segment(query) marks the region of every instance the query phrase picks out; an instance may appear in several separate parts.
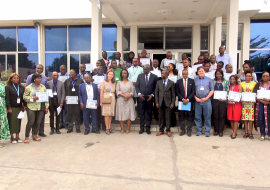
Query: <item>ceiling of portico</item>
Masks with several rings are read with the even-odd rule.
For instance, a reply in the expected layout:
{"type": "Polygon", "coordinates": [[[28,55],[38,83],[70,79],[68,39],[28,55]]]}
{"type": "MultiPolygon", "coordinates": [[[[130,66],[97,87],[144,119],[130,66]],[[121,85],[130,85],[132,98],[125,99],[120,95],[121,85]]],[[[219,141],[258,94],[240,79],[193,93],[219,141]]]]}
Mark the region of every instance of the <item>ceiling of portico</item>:
{"type": "Polygon", "coordinates": [[[185,25],[192,24],[203,24],[210,23],[216,17],[222,15],[227,12],[227,8],[228,0],[101,0],[102,8],[102,12],[105,16],[114,22],[119,26],[143,25],[147,26],[152,25],[166,25],[181,24],[185,25]],[[161,14],[156,13],[160,10],[161,14]]]}

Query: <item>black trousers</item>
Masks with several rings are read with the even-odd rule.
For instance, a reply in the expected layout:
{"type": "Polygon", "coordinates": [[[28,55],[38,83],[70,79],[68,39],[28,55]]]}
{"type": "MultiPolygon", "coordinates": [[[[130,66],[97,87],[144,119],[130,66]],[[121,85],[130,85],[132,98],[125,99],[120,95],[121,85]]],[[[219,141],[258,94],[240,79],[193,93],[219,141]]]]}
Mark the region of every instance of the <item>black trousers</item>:
{"type": "Polygon", "coordinates": [[[164,132],[165,125],[164,127],[165,124],[166,126],[166,132],[170,132],[171,124],[171,110],[169,106],[168,108],[165,104],[164,99],[162,103],[162,104],[159,108],[159,122],[160,132],[164,132]]]}
{"type": "Polygon", "coordinates": [[[140,128],[143,129],[144,129],[145,124],[146,126],[146,130],[150,129],[152,117],[152,112],[153,102],[153,98],[151,101],[147,102],[147,100],[141,100],[141,98],[138,102],[139,104],[140,120],[140,128]]]}
{"type": "Polygon", "coordinates": [[[27,113],[27,116],[28,120],[25,131],[25,137],[29,137],[29,133],[30,133],[32,127],[32,133],[33,135],[37,135],[39,127],[40,127],[40,124],[43,116],[44,119],[44,110],[34,111],[30,110],[29,108],[26,109],[27,113]]]}
{"type": "Polygon", "coordinates": [[[69,130],[73,130],[73,122],[75,122],[75,126],[77,130],[80,129],[80,105],[78,104],[67,104],[68,114],[68,128],[69,130]]]}
{"type": "Polygon", "coordinates": [[[60,113],[58,116],[57,112],[57,108],[59,107],[57,103],[55,104],[56,103],[51,103],[49,107],[50,117],[50,127],[52,131],[53,131],[55,128],[57,132],[59,129],[60,117],[60,113]],[[56,118],[56,127],[54,127],[54,115],[56,118]]]}
{"type": "Polygon", "coordinates": [[[98,125],[98,129],[106,130],[105,119],[104,121],[104,116],[102,116],[101,112],[101,108],[99,105],[97,108],[97,117],[98,125]]]}
{"type": "Polygon", "coordinates": [[[226,113],[227,111],[226,102],[221,102],[218,100],[213,99],[212,102],[212,112],[214,119],[214,128],[215,132],[222,133],[223,133],[225,123],[226,113]]]}
{"type": "Polygon", "coordinates": [[[192,111],[184,111],[180,110],[179,113],[179,119],[182,132],[184,129],[185,131],[185,127],[187,124],[187,131],[192,131],[192,111]],[[187,118],[188,118],[186,122],[185,117],[185,113],[187,113],[187,118]]]}

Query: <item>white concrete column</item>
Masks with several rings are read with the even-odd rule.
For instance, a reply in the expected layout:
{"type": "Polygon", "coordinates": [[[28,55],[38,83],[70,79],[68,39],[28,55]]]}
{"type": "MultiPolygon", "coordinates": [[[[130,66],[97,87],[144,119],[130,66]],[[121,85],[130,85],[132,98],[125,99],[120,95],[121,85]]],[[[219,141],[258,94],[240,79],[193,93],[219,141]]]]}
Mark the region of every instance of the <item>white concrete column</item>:
{"type": "Polygon", "coordinates": [[[210,25],[210,29],[209,32],[210,30],[209,34],[210,32],[209,39],[209,55],[212,55],[214,52],[214,23],[211,23],[210,25]]]}
{"type": "Polygon", "coordinates": [[[130,29],[130,51],[133,51],[135,53],[135,57],[138,57],[138,27],[136,26],[131,26],[130,29]]]}
{"type": "Polygon", "coordinates": [[[216,55],[220,54],[219,53],[219,47],[221,46],[221,42],[222,26],[222,16],[218,16],[220,17],[216,17],[214,20],[214,41],[213,45],[214,43],[213,49],[214,47],[213,52],[216,55]]]}
{"type": "MultiPolygon", "coordinates": [[[[38,35],[38,63],[43,65],[45,67],[45,64],[42,60],[42,48],[43,50],[42,45],[43,45],[42,40],[43,42],[42,37],[42,25],[41,23],[37,25],[38,35]]],[[[44,70],[45,73],[45,68],[44,70]]]]}
{"type": "Polygon", "coordinates": [[[193,66],[193,63],[197,62],[198,57],[200,54],[200,50],[201,34],[201,29],[199,24],[195,24],[197,25],[193,25],[192,36],[192,58],[191,63],[193,66]]]}
{"type": "Polygon", "coordinates": [[[237,71],[237,57],[238,31],[238,17],[239,11],[238,13],[239,5],[239,0],[228,0],[229,3],[227,9],[227,25],[226,44],[226,53],[230,54],[230,55],[232,58],[233,70],[236,71],[237,71]]]}
{"type": "MultiPolygon", "coordinates": [[[[121,26],[117,26],[117,52],[118,52],[122,53],[120,54],[123,55],[123,27],[121,26]]],[[[123,59],[123,56],[122,57],[123,59]]]]}
{"type": "Polygon", "coordinates": [[[98,9],[98,1],[92,1],[92,10],[91,29],[91,64],[92,62],[94,69],[96,65],[97,64],[95,64],[97,60],[101,59],[102,55],[102,5],[100,5],[100,9],[98,9]]]}
{"type": "Polygon", "coordinates": [[[245,60],[249,60],[250,43],[250,18],[245,18],[243,19],[242,34],[242,40],[241,53],[240,64],[238,65],[241,67],[237,69],[242,69],[242,65],[244,61],[245,60]]]}

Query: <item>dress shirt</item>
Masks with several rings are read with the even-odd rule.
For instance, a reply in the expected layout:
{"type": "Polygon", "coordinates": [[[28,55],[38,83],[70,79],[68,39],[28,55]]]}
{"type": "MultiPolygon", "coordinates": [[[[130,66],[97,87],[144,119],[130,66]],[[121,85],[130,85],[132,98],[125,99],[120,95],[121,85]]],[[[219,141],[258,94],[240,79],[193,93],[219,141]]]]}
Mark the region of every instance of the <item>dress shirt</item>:
{"type": "Polygon", "coordinates": [[[85,82],[84,80],[84,76],[87,74],[91,75],[89,74],[91,73],[85,72],[87,73],[81,73],[77,74],[77,77],[80,78],[85,82]]]}
{"type": "Polygon", "coordinates": [[[224,70],[226,66],[229,62],[232,66],[233,64],[232,59],[230,55],[229,54],[225,54],[225,52],[223,56],[220,56],[220,54],[216,56],[216,60],[217,62],[222,61],[224,62],[224,67],[223,68],[224,70]]]}
{"type": "Polygon", "coordinates": [[[165,81],[163,78],[163,85],[164,83],[166,88],[168,81],[168,77],[165,81]]]}
{"type": "Polygon", "coordinates": [[[153,67],[153,71],[159,71],[159,68],[158,67],[156,68],[153,67]]]}
{"type": "Polygon", "coordinates": [[[129,68],[128,69],[129,76],[128,79],[133,82],[136,82],[137,80],[138,75],[143,73],[143,68],[139,66],[132,66],[129,68]]]}
{"type": "Polygon", "coordinates": [[[62,75],[60,71],[58,74],[60,76],[69,76],[69,75],[66,71],[65,75],[62,75]]]}
{"type": "Polygon", "coordinates": [[[85,83],[86,87],[87,94],[88,100],[93,100],[93,88],[90,82],[90,84],[85,83]]]}
{"type": "Polygon", "coordinates": [[[210,70],[208,71],[212,72],[215,72],[217,69],[217,64],[215,62],[214,66],[212,63],[210,66],[210,70]]]}
{"type": "MultiPolygon", "coordinates": [[[[188,78],[195,79],[196,75],[196,73],[194,69],[190,67],[188,67],[188,78]]],[[[178,79],[182,79],[183,77],[182,76],[182,72],[184,69],[183,70],[179,70],[178,73],[178,79]]]]}
{"type": "Polygon", "coordinates": [[[210,92],[210,91],[214,91],[214,84],[213,80],[207,77],[203,77],[202,80],[199,76],[195,78],[194,83],[195,81],[195,86],[196,90],[195,91],[195,95],[199,98],[203,98],[207,97],[210,92]],[[201,90],[202,85],[203,83],[203,86],[204,90],[201,90]]]}
{"type": "MultiPolygon", "coordinates": [[[[42,78],[41,83],[42,84],[45,86],[47,86],[47,77],[41,74],[40,74],[42,78]]],[[[26,83],[26,87],[27,86],[30,84],[31,84],[33,74],[29,75],[28,75],[26,83]]]]}
{"type": "Polygon", "coordinates": [[[184,88],[185,92],[185,96],[187,97],[187,90],[188,82],[188,78],[186,79],[183,78],[183,85],[185,89],[184,88]],[[185,85],[185,80],[186,82],[186,88],[185,85]]]}

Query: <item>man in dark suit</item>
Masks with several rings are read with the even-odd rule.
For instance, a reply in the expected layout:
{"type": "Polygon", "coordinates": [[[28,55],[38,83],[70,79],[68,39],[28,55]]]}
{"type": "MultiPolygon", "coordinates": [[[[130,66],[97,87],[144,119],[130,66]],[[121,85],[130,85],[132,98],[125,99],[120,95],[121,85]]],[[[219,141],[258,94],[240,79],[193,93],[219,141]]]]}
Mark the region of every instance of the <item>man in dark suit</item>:
{"type": "Polygon", "coordinates": [[[89,134],[90,130],[89,123],[90,115],[91,113],[92,127],[92,132],[95,133],[99,134],[100,133],[99,131],[97,119],[97,109],[91,108],[87,108],[87,101],[90,100],[95,100],[97,101],[96,106],[98,106],[100,102],[100,99],[98,90],[97,85],[91,82],[92,80],[91,76],[90,74],[86,74],[84,78],[85,82],[85,83],[80,84],[79,89],[79,97],[81,109],[83,110],[84,120],[85,131],[84,134],[85,135],[89,134]]]}
{"type": "MultiPolygon", "coordinates": [[[[183,78],[178,80],[176,84],[176,93],[178,97],[178,100],[183,102],[184,105],[188,104],[190,101],[193,105],[193,99],[195,92],[195,84],[193,79],[189,78],[188,77],[189,74],[187,69],[182,71],[182,76],[183,78]]],[[[185,114],[186,111],[188,116],[187,129],[187,134],[190,138],[192,130],[192,110],[188,111],[179,110],[179,118],[181,125],[181,130],[180,136],[183,136],[185,133],[185,122],[184,120],[185,114]]],[[[192,109],[192,105],[191,106],[192,109]]]]}
{"type": "Polygon", "coordinates": [[[146,123],[146,131],[149,136],[151,134],[150,129],[151,122],[152,118],[152,114],[153,100],[156,84],[158,77],[155,75],[150,73],[150,65],[145,65],[143,69],[144,73],[139,75],[135,86],[137,92],[139,96],[139,100],[140,120],[140,129],[139,134],[142,134],[144,131],[144,127],[146,123]],[[147,113],[146,122],[145,119],[145,113],[147,113]]]}
{"type": "Polygon", "coordinates": [[[50,106],[49,104],[50,120],[50,124],[51,130],[50,135],[54,134],[54,130],[57,134],[61,134],[61,132],[59,130],[60,114],[57,113],[57,109],[60,105],[61,109],[63,106],[65,95],[65,91],[64,84],[63,82],[58,80],[59,75],[56,71],[52,73],[52,80],[47,83],[47,89],[51,89],[52,91],[52,97],[50,97],[50,102],[49,100],[50,106]],[[56,117],[56,127],[54,128],[54,114],[56,117]]]}
{"type": "Polygon", "coordinates": [[[98,61],[101,61],[102,65],[101,65],[103,68],[104,73],[108,72],[107,71],[107,69],[109,65],[109,60],[107,58],[107,53],[108,52],[104,51],[103,50],[102,55],[103,58],[98,61]]]}
{"type": "Polygon", "coordinates": [[[171,123],[171,110],[174,106],[175,100],[175,85],[173,81],[169,80],[168,79],[169,72],[167,70],[163,70],[161,76],[162,80],[158,80],[155,91],[155,98],[156,106],[159,110],[159,125],[160,129],[156,136],[160,136],[160,135],[164,134],[164,125],[166,122],[166,130],[168,137],[171,137],[172,135],[170,131],[171,123]],[[165,123],[164,120],[164,116],[165,118],[165,123]]]}
{"type": "MultiPolygon", "coordinates": [[[[161,73],[162,71],[163,70],[158,67],[159,65],[159,61],[156,59],[154,59],[153,62],[153,67],[151,67],[151,71],[159,71],[161,73]]],[[[154,114],[154,118],[157,120],[159,120],[158,115],[159,115],[158,110],[157,106],[156,108],[156,103],[154,98],[153,110],[154,114]]],[[[158,80],[162,79],[160,78],[162,77],[158,77],[158,80]]]]}

